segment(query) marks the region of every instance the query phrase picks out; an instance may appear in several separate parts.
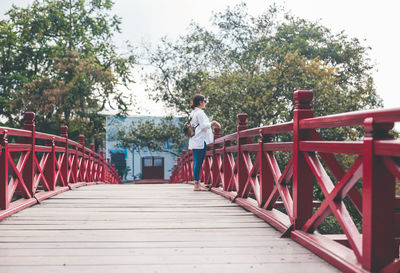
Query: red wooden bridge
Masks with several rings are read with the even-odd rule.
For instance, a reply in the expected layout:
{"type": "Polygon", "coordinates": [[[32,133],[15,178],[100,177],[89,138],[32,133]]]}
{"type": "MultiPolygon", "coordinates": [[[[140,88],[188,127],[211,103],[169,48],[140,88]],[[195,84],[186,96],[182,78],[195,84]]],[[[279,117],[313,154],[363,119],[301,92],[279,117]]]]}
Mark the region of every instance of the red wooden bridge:
{"type": "Polygon", "coordinates": [[[104,183],[116,184],[121,182],[115,167],[110,165],[109,161],[105,162],[103,151],[95,153],[93,144],[90,144],[90,149],[85,147],[84,136],[79,135],[79,143],[68,139],[68,126],[62,126],[60,136],[36,132],[35,125],[35,114],[28,111],[25,115],[24,129],[19,129],[0,127],[0,220],[7,216],[50,197],[70,189],[91,184],[104,183]]]}
{"type": "Polygon", "coordinates": [[[69,140],[66,126],[61,129],[61,136],[56,136],[35,132],[34,114],[27,113],[23,130],[0,127],[0,217],[4,219],[0,223],[0,272],[161,272],[339,272],[399,272],[400,201],[396,194],[396,183],[400,178],[400,142],[389,133],[395,122],[400,121],[400,109],[364,111],[314,118],[311,103],[313,95],[311,91],[301,90],[294,93],[295,106],[292,122],[250,129],[246,125],[247,114],[239,114],[238,132],[221,137],[216,130],[214,143],[209,145],[202,171],[202,180],[209,191],[193,192],[191,187],[193,162],[191,153],[183,152],[170,178],[170,184],[121,184],[116,172],[104,159],[104,155],[86,147],[82,136],[79,143],[69,140]],[[319,132],[326,128],[351,127],[364,126],[364,138],[357,141],[324,141],[319,132]],[[331,214],[344,232],[340,234],[319,234],[318,227],[331,214]],[[352,162],[350,167],[343,167],[337,155],[343,155],[352,162]],[[359,214],[360,225],[350,211],[350,205],[359,214]],[[322,200],[313,200],[317,189],[323,194],[322,200]]]}
{"type": "MultiPolygon", "coordinates": [[[[396,195],[396,183],[400,178],[400,141],[394,139],[390,132],[396,122],[400,121],[400,109],[361,111],[321,117],[313,117],[312,103],[313,93],[307,90],[298,90],[294,94],[293,122],[249,129],[246,124],[247,114],[239,114],[237,132],[221,137],[216,130],[215,142],[209,145],[202,173],[202,180],[212,191],[228,198],[260,217],[280,231],[284,237],[289,237],[345,272],[400,272],[399,249],[400,223],[400,197],[396,195]],[[358,141],[324,141],[319,131],[328,128],[353,127],[363,126],[365,134],[363,139],[358,141]],[[344,233],[325,235],[316,232],[321,223],[332,214],[344,233]],[[343,154],[354,159],[350,167],[346,170],[336,157],[343,154]],[[349,211],[349,206],[353,206],[361,218],[360,228],[349,211]],[[286,154],[288,159],[284,166],[278,164],[276,153],[286,154]],[[313,200],[316,188],[324,194],[322,200],[313,200]],[[283,134],[290,135],[290,141],[282,142],[283,134]]],[[[193,180],[193,170],[192,153],[183,152],[171,177],[172,183],[179,183],[193,180]]]]}

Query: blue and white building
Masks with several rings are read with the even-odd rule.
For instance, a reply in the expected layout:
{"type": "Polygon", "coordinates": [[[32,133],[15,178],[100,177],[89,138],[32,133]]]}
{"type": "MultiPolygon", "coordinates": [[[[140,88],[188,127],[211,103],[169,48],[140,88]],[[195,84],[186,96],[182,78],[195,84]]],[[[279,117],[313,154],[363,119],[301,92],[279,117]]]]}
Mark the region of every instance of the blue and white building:
{"type": "MultiPolygon", "coordinates": [[[[141,149],[137,151],[122,147],[117,146],[117,141],[116,136],[119,130],[122,129],[128,130],[133,122],[151,120],[156,124],[163,119],[162,117],[144,116],[122,117],[118,117],[106,116],[106,157],[110,158],[111,164],[115,164],[116,168],[124,173],[123,178],[124,181],[147,179],[169,179],[172,170],[177,159],[176,156],[168,152],[159,152],[151,151],[147,148],[141,149]]],[[[170,149],[168,141],[165,145],[165,149],[170,149]]],[[[178,122],[178,118],[174,118],[174,121],[178,122]]]]}

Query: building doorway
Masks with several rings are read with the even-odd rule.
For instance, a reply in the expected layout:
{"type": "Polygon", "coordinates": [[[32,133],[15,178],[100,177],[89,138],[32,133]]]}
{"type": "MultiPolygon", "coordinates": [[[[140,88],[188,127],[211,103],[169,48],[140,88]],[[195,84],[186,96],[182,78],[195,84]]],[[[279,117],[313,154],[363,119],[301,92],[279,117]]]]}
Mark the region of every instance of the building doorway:
{"type": "Polygon", "coordinates": [[[119,176],[123,177],[126,170],[127,165],[126,164],[126,152],[122,151],[115,151],[115,150],[110,152],[111,154],[111,165],[113,165],[114,164],[119,176]]]}
{"type": "Polygon", "coordinates": [[[142,157],[142,179],[164,179],[164,159],[165,158],[161,157],[145,156],[147,157],[142,157]]]}

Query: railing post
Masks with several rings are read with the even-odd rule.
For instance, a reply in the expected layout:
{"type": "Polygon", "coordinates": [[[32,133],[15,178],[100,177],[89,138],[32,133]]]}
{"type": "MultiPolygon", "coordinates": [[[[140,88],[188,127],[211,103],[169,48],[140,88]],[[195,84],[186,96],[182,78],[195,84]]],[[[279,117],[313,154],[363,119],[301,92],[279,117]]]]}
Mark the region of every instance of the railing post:
{"type": "Polygon", "coordinates": [[[117,183],[116,178],[116,171],[117,173],[115,166],[115,164],[112,164],[112,175],[113,173],[112,180],[112,184],[116,184],[117,183]]]}
{"type": "Polygon", "coordinates": [[[100,151],[99,153],[95,153],[95,176],[94,174],[95,180],[96,182],[100,182],[101,181],[100,178],[100,162],[101,164],[100,151]]]}
{"type": "Polygon", "coordinates": [[[231,155],[226,151],[227,147],[231,146],[231,141],[225,141],[224,139],[223,152],[223,160],[222,164],[223,174],[223,190],[226,191],[230,191],[232,190],[232,186],[229,185],[230,181],[232,178],[233,171],[231,166],[231,162],[230,161],[231,155]]]}
{"type": "Polygon", "coordinates": [[[107,168],[110,168],[110,171],[107,171],[107,182],[110,183],[111,183],[111,179],[110,181],[111,177],[110,179],[111,167],[110,158],[107,158],[107,168]]]}
{"type": "Polygon", "coordinates": [[[23,171],[23,179],[27,189],[31,196],[34,196],[36,189],[34,184],[35,174],[35,135],[36,131],[35,126],[35,114],[32,112],[26,112],[24,116],[24,129],[27,130],[31,131],[31,135],[30,139],[26,140],[26,143],[29,143],[31,146],[30,153],[28,159],[25,164],[23,171]]]}
{"type": "Polygon", "coordinates": [[[258,155],[260,175],[259,177],[260,189],[259,193],[258,204],[260,208],[266,203],[268,198],[273,191],[274,186],[273,181],[273,176],[269,166],[267,160],[264,149],[264,143],[271,142],[271,135],[263,135],[261,128],[259,131],[260,138],[259,141],[259,147],[257,157],[258,155]]]}
{"type": "Polygon", "coordinates": [[[104,178],[105,168],[104,155],[104,151],[102,150],[100,151],[99,166],[99,171],[98,175],[99,181],[104,182],[105,182],[105,176],[104,178]]]}
{"type": "Polygon", "coordinates": [[[183,149],[181,157],[182,158],[180,162],[181,162],[182,166],[182,178],[183,182],[187,182],[191,180],[189,178],[190,176],[188,169],[186,157],[187,157],[188,153],[187,154],[185,149],[184,151],[183,149]]]}
{"type": "Polygon", "coordinates": [[[249,143],[248,142],[248,140],[240,137],[240,131],[248,129],[247,123],[247,119],[248,115],[246,113],[242,113],[237,115],[238,120],[237,133],[237,168],[238,182],[237,195],[242,197],[244,189],[248,176],[248,172],[245,165],[244,153],[241,150],[241,145],[249,143]]]}
{"type": "Polygon", "coordinates": [[[68,127],[64,125],[65,126],[61,126],[60,130],[61,132],[60,136],[66,139],[65,140],[64,146],[65,147],[63,160],[61,163],[61,176],[63,177],[64,185],[65,186],[67,186],[69,182],[68,180],[69,166],[69,154],[68,131],[68,127]]]}
{"type": "Polygon", "coordinates": [[[308,139],[309,135],[309,130],[300,130],[299,124],[302,119],[313,117],[313,112],[311,104],[313,97],[313,92],[310,90],[298,90],[294,92],[294,98],[295,104],[293,114],[293,191],[294,227],[296,229],[300,229],[308,219],[312,216],[313,210],[313,174],[309,167],[303,154],[299,149],[299,145],[300,141],[308,139]]]}
{"type": "Polygon", "coordinates": [[[78,174],[79,168],[78,163],[79,165],[79,150],[77,145],[75,145],[74,157],[72,165],[72,169],[71,174],[73,179],[75,183],[80,182],[79,179],[78,174]]]}
{"type": "Polygon", "coordinates": [[[84,135],[79,135],[79,140],[80,148],[82,152],[82,158],[81,163],[79,167],[79,171],[81,182],[87,182],[86,178],[87,170],[86,158],[85,149],[85,139],[84,135]]]}
{"type": "Polygon", "coordinates": [[[95,159],[93,155],[94,153],[94,145],[92,142],[90,145],[89,161],[88,166],[89,164],[88,173],[88,178],[89,182],[94,182],[94,167],[95,159]]]}
{"type": "Polygon", "coordinates": [[[183,181],[183,175],[184,169],[181,161],[182,159],[182,157],[178,157],[177,159],[177,163],[179,171],[177,173],[177,181],[178,183],[180,182],[184,182],[180,180],[182,179],[183,181]]]}
{"type": "Polygon", "coordinates": [[[50,192],[55,190],[56,182],[56,176],[55,172],[56,162],[55,145],[54,136],[53,139],[51,141],[51,151],[47,160],[45,167],[45,177],[49,187],[50,192]]]}
{"type": "Polygon", "coordinates": [[[106,158],[106,162],[107,162],[105,165],[105,173],[104,180],[106,183],[110,183],[109,178],[109,171],[108,171],[110,164],[110,159],[108,158],[106,158]]]}
{"type": "Polygon", "coordinates": [[[104,161],[103,170],[103,178],[104,182],[107,182],[106,177],[107,163],[106,152],[104,152],[103,163],[104,161]]]}
{"type": "Polygon", "coordinates": [[[8,199],[8,159],[9,153],[8,149],[7,130],[5,130],[0,137],[0,209],[3,210],[8,209],[9,204],[8,199]]]}
{"type": "Polygon", "coordinates": [[[216,152],[216,150],[220,148],[220,144],[215,144],[215,140],[221,137],[220,133],[221,129],[220,127],[215,127],[214,130],[214,136],[212,160],[211,172],[212,174],[211,178],[210,187],[217,187],[218,185],[218,181],[220,169],[220,154],[219,156],[216,152]]]}
{"type": "Polygon", "coordinates": [[[385,165],[383,157],[375,155],[374,148],[374,141],[381,140],[393,139],[389,132],[393,127],[394,123],[386,123],[378,124],[374,122],[373,118],[365,118],[364,125],[366,132],[363,143],[363,199],[362,228],[363,234],[362,238],[363,242],[363,249],[362,254],[363,258],[362,263],[364,268],[370,271],[377,272],[397,258],[398,251],[396,250],[394,220],[395,204],[395,178],[385,165]]]}

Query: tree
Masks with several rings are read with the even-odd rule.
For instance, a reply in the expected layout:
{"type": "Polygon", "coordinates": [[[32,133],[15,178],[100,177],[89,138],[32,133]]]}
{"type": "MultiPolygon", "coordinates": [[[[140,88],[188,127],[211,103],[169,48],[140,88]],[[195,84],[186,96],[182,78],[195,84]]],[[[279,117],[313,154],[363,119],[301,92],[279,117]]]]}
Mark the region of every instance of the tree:
{"type": "Polygon", "coordinates": [[[170,115],[169,117],[163,118],[157,123],[151,120],[132,122],[129,128],[121,128],[117,133],[116,137],[118,146],[126,148],[133,152],[141,149],[146,148],[152,151],[168,152],[176,156],[179,156],[187,141],[182,134],[183,121],[181,118],[177,121],[173,119],[170,115]]]}
{"type": "MultiPolygon", "coordinates": [[[[147,76],[148,90],[155,100],[162,101],[178,114],[187,114],[192,96],[196,93],[201,93],[208,97],[206,111],[222,124],[222,135],[236,131],[236,115],[241,112],[247,113],[249,128],[289,121],[292,120],[293,92],[298,89],[310,89],[314,91],[313,109],[316,116],[381,107],[383,102],[376,93],[372,76],[373,65],[368,57],[368,47],[363,46],[357,38],[350,38],[343,32],[335,34],[318,22],[311,22],[297,17],[287,12],[284,8],[273,5],[261,16],[255,17],[248,14],[244,3],[214,14],[212,20],[213,28],[207,29],[194,23],[190,27],[189,32],[180,36],[177,40],[172,42],[164,38],[155,49],[149,49],[149,61],[157,70],[147,76]]],[[[358,139],[362,131],[349,128],[320,130],[324,139],[329,140],[358,139]]],[[[334,219],[329,218],[320,230],[327,233],[341,229],[334,219]]],[[[288,161],[288,154],[283,152],[275,154],[281,166],[288,161]]],[[[352,161],[352,157],[342,155],[342,163],[346,168],[352,161]]],[[[325,197],[316,186],[314,196],[321,201],[325,197]]],[[[362,223],[355,209],[350,209],[358,224],[362,223]]],[[[290,139],[290,135],[279,135],[280,140],[290,139]]]]}
{"type": "MultiPolygon", "coordinates": [[[[350,38],[343,32],[334,34],[327,28],[317,23],[298,18],[286,12],[283,8],[273,5],[260,17],[252,17],[247,13],[245,3],[215,14],[212,19],[214,29],[210,30],[193,23],[189,31],[173,42],[163,39],[157,47],[149,50],[149,61],[157,70],[147,77],[148,89],[155,100],[162,101],[171,106],[174,112],[187,115],[191,98],[194,93],[202,93],[209,98],[206,111],[222,124],[223,134],[230,133],[236,129],[236,113],[245,112],[249,115],[249,126],[254,127],[287,121],[292,118],[292,94],[297,89],[312,89],[315,95],[314,108],[316,115],[324,115],[341,112],[372,108],[382,106],[382,102],[376,93],[371,73],[373,66],[368,57],[368,47],[363,47],[357,38],[350,38]]],[[[351,132],[344,132],[344,138],[351,132]]]]}
{"type": "Polygon", "coordinates": [[[119,54],[112,40],[114,33],[120,31],[120,17],[109,15],[113,4],[111,0],[36,0],[26,8],[13,7],[7,13],[8,19],[0,21],[0,88],[2,109],[0,115],[7,118],[7,124],[13,126],[21,120],[23,112],[30,110],[36,112],[38,130],[57,134],[60,125],[65,124],[69,127],[71,136],[76,139],[80,132],[91,138],[97,137],[99,143],[105,130],[101,113],[107,106],[118,109],[121,116],[127,113],[127,100],[118,87],[132,82],[131,68],[136,60],[130,52],[127,56],[119,54]]]}

